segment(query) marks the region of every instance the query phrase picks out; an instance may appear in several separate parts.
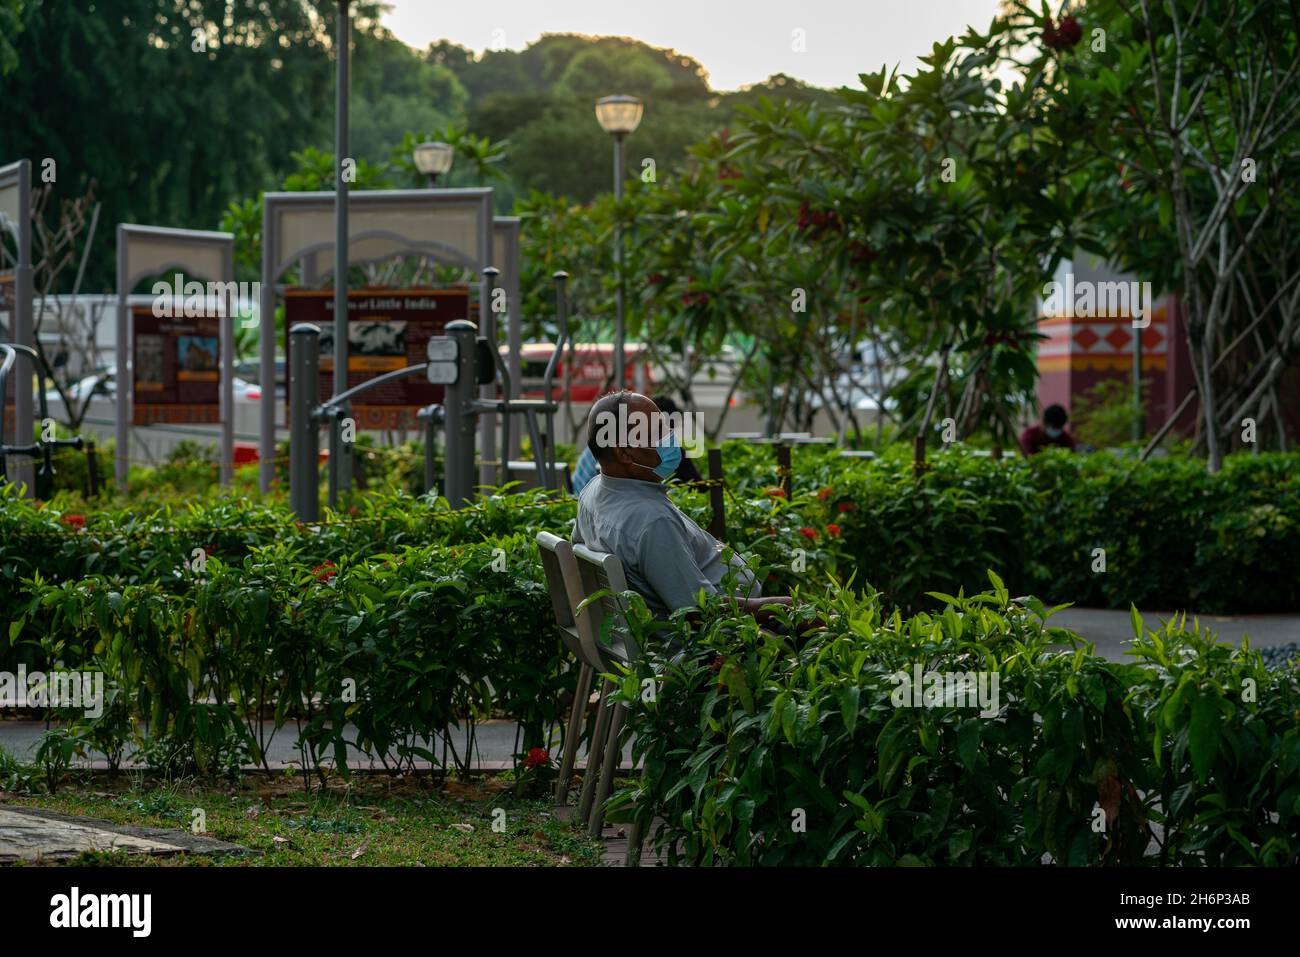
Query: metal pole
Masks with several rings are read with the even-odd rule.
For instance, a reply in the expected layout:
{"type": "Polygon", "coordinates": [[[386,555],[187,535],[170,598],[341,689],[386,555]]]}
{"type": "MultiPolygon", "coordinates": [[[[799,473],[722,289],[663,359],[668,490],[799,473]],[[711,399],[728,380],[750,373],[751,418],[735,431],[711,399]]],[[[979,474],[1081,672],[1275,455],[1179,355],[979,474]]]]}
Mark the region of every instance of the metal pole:
{"type": "Polygon", "coordinates": [[[435,489],[437,476],[436,474],[435,453],[436,427],[433,416],[429,415],[425,419],[424,479],[424,491],[427,492],[435,489]]]}
{"type": "Polygon", "coordinates": [[[474,495],[476,418],[473,408],[477,386],[475,374],[475,345],[477,337],[477,328],[474,323],[463,320],[454,320],[445,327],[445,334],[457,342],[457,375],[455,383],[447,385],[445,389],[444,494],[452,508],[461,508],[472,500],[474,495]]]}
{"type": "MultiPolygon", "coordinates": [[[[221,364],[221,373],[219,397],[220,437],[220,461],[219,472],[220,484],[224,487],[229,485],[233,476],[233,444],[234,396],[233,389],[234,367],[234,345],[236,333],[236,323],[240,321],[239,311],[232,295],[230,315],[220,315],[224,310],[218,309],[220,326],[219,345],[221,364]]],[[[233,243],[223,248],[223,281],[233,284],[233,243]]]]}
{"type": "MultiPolygon", "coordinates": [[[[616,390],[623,390],[626,382],[623,259],[623,245],[620,215],[616,213],[615,224],[616,310],[616,325],[614,351],[614,386],[616,390]]],[[[624,163],[623,134],[618,133],[614,135],[615,146],[614,155],[614,195],[616,203],[620,203],[623,197],[623,173],[624,163]]]]}
{"type": "MultiPolygon", "coordinates": [[[[25,159],[19,162],[18,175],[17,242],[14,289],[15,295],[13,329],[15,343],[36,348],[33,315],[33,269],[31,259],[31,224],[30,201],[31,162],[25,159]]],[[[33,428],[32,379],[37,370],[31,358],[19,351],[14,369],[16,442],[25,445],[33,441],[33,428]]],[[[32,460],[19,460],[14,469],[17,480],[25,486],[25,497],[34,496],[34,466],[32,460]]]]}
{"type": "Polygon", "coordinates": [[[129,266],[126,260],[128,241],[125,227],[119,223],[116,241],[117,263],[117,304],[115,358],[115,379],[116,385],[115,408],[115,478],[119,491],[125,491],[128,471],[130,409],[133,387],[130,350],[130,317],[127,304],[129,291],[127,287],[129,266]]]}
{"type": "MultiPolygon", "coordinates": [[[[495,296],[496,280],[500,273],[498,269],[490,266],[483,269],[488,307],[484,311],[484,335],[491,350],[493,363],[500,380],[501,398],[509,400],[513,392],[510,370],[501,356],[497,335],[496,315],[492,302],[495,296]]],[[[507,413],[501,417],[501,438],[495,482],[499,486],[509,481],[509,451],[512,445],[511,434],[512,429],[511,416],[507,413]]],[[[482,389],[483,399],[496,400],[496,383],[488,383],[482,389]]]]}
{"type": "Polygon", "coordinates": [[[309,323],[297,323],[290,329],[291,345],[291,364],[288,384],[291,422],[290,435],[290,505],[300,521],[308,522],[317,520],[319,515],[318,471],[319,443],[317,424],[312,415],[318,399],[320,327],[309,323]]]}
{"type": "MultiPolygon", "coordinates": [[[[558,338],[552,358],[553,362],[567,346],[569,337],[566,286],[568,276],[567,272],[560,270],[552,275],[555,286],[557,327],[558,338]]],[[[556,448],[554,418],[554,412],[547,411],[546,452],[547,483],[544,488],[551,489],[551,478],[555,475],[556,465],[556,448]]],[[[548,403],[554,402],[549,379],[553,366],[548,365],[548,380],[545,398],[548,403]]]]}
{"type": "MultiPolygon", "coordinates": [[[[273,218],[271,201],[264,199],[262,235],[262,261],[259,312],[259,377],[261,392],[259,415],[259,489],[263,495],[269,492],[275,473],[277,407],[278,403],[275,364],[276,332],[275,309],[276,294],[274,270],[278,244],[278,227],[273,218]]],[[[286,399],[290,398],[286,388],[286,399]]]]}
{"type": "Polygon", "coordinates": [[[1133,441],[1141,443],[1145,434],[1145,413],[1142,395],[1142,376],[1143,356],[1142,329],[1133,327],[1133,400],[1134,411],[1133,428],[1133,441]]]}
{"type": "MultiPolygon", "coordinates": [[[[522,337],[522,324],[520,312],[520,259],[518,247],[519,237],[518,219],[509,220],[507,255],[505,263],[508,319],[508,369],[510,376],[510,393],[508,399],[520,398],[522,370],[521,361],[522,337]]],[[[511,447],[506,450],[507,460],[519,457],[522,448],[518,430],[511,433],[511,447]]]]}
{"type": "MultiPolygon", "coordinates": [[[[339,0],[336,36],[336,121],[335,152],[336,170],[334,304],[334,395],[342,394],[348,387],[348,269],[349,261],[348,238],[348,184],[343,175],[343,165],[349,150],[349,115],[350,0],[339,0]]],[[[330,433],[330,484],[332,504],[337,492],[351,489],[352,466],[350,445],[341,441],[341,429],[334,427],[330,433]]],[[[350,404],[342,410],[344,415],[350,414],[350,404]]]]}

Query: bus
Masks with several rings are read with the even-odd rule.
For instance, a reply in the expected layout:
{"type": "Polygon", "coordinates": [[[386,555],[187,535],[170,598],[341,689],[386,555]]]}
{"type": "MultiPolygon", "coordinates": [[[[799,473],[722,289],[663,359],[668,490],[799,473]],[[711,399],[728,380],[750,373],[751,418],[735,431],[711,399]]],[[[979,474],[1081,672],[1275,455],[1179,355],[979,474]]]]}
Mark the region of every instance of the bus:
{"type": "MultiPolygon", "coordinates": [[[[568,399],[575,403],[589,403],[611,389],[614,360],[614,347],[612,343],[578,343],[573,346],[574,365],[568,399]]],[[[519,395],[525,398],[542,398],[544,394],[544,374],[554,352],[553,343],[527,343],[521,346],[520,358],[521,376],[519,395]]],[[[626,342],[624,348],[626,369],[623,387],[649,393],[653,392],[656,381],[644,344],[636,342],[626,342]]],[[[557,363],[553,374],[552,401],[564,401],[565,369],[571,353],[567,347],[557,363]]],[[[503,359],[508,358],[508,347],[500,346],[503,359]]]]}

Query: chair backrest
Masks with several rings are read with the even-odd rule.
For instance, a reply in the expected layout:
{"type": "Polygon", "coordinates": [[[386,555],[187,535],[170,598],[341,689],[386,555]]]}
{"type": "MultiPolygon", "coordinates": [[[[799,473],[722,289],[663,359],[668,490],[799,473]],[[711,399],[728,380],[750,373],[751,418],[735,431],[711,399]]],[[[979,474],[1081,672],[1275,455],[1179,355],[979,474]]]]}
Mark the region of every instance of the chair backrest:
{"type": "Polygon", "coordinates": [[[536,538],[556,621],[566,647],[578,658],[589,663],[594,649],[589,649],[580,634],[574,611],[582,599],[580,579],[571,543],[549,532],[539,532],[536,538]]]}
{"type": "Polygon", "coordinates": [[[595,641],[600,651],[606,655],[625,662],[634,660],[639,652],[627,628],[622,593],[628,590],[625,574],[620,560],[613,553],[599,552],[581,544],[571,546],[578,568],[584,600],[600,592],[605,592],[577,615],[578,626],[584,642],[595,641]],[[609,633],[609,639],[601,639],[607,628],[609,633]]]}

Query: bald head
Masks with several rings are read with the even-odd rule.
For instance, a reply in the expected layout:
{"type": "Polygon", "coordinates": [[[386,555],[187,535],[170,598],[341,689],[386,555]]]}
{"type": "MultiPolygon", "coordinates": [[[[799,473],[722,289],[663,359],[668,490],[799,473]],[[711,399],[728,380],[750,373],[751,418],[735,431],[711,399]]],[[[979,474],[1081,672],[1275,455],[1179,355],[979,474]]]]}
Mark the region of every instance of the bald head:
{"type": "Polygon", "coordinates": [[[588,421],[588,447],[599,463],[603,474],[620,478],[633,478],[657,482],[661,479],[652,471],[659,462],[658,454],[653,448],[667,432],[662,414],[654,402],[646,396],[631,391],[622,391],[603,396],[592,405],[588,421]]]}

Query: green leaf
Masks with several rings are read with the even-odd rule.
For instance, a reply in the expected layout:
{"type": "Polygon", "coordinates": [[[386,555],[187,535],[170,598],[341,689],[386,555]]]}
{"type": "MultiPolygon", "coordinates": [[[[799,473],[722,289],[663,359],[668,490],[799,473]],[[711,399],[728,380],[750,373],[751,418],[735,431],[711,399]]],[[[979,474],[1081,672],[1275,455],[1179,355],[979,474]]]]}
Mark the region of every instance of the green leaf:
{"type": "Polygon", "coordinates": [[[958,753],[968,770],[975,770],[982,727],[982,719],[973,718],[965,721],[958,731],[958,753]]]}
{"type": "Polygon", "coordinates": [[[847,732],[852,735],[856,726],[858,718],[860,697],[860,688],[855,684],[844,689],[841,695],[841,710],[847,732]]]}
{"type": "Polygon", "coordinates": [[[1207,780],[1219,747],[1219,713],[1217,701],[1212,695],[1203,693],[1193,701],[1189,741],[1189,748],[1194,769],[1198,778],[1202,783],[1207,780]]]}
{"type": "Polygon", "coordinates": [[[1135,639],[1140,640],[1143,636],[1143,620],[1135,605],[1131,603],[1130,608],[1130,619],[1135,639]]]}

